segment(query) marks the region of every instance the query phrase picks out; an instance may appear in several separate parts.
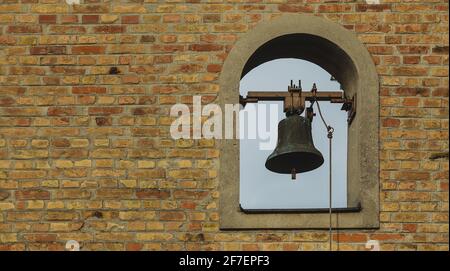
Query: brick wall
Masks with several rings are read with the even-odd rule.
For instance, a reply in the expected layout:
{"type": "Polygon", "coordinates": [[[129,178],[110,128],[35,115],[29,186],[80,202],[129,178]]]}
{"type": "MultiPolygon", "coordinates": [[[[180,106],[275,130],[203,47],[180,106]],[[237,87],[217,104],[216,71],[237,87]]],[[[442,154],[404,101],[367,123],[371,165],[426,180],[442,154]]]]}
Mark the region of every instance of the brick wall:
{"type": "Polygon", "coordinates": [[[63,250],[66,240],[75,239],[87,250],[321,250],[327,247],[328,231],[297,230],[275,231],[218,231],[218,158],[220,154],[213,140],[172,140],[168,134],[170,122],[169,109],[176,102],[191,102],[193,94],[203,95],[204,103],[215,101],[219,92],[218,79],[224,59],[236,40],[256,24],[284,13],[311,13],[339,23],[356,34],[372,54],[381,79],[380,180],[380,230],[343,230],[339,231],[340,249],[363,250],[368,239],[380,240],[382,250],[448,250],[448,158],[439,158],[439,154],[448,150],[448,2],[444,0],[381,0],[381,4],[369,5],[359,0],[253,0],[123,1],[82,0],[82,5],[71,6],[60,0],[0,0],[0,250],[63,250]]]}

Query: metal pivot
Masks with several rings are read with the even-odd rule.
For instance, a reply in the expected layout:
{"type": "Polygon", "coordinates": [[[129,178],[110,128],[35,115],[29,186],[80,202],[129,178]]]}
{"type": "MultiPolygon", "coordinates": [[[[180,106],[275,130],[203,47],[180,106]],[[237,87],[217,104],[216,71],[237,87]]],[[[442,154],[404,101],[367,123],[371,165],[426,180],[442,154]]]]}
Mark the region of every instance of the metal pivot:
{"type": "Polygon", "coordinates": [[[288,85],[288,91],[289,95],[287,95],[284,99],[284,111],[288,117],[288,115],[298,114],[298,115],[302,113],[304,109],[304,104],[305,100],[302,96],[302,90],[301,83],[300,79],[298,85],[293,84],[293,80],[291,80],[291,83],[289,87],[288,85]]]}

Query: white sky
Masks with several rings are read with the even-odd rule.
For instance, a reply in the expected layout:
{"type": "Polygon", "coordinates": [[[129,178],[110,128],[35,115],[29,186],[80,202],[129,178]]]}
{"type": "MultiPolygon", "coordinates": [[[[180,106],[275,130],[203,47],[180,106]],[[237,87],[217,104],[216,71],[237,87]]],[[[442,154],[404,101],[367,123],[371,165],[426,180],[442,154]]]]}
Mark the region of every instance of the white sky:
{"type": "MultiPolygon", "coordinates": [[[[327,133],[317,111],[318,107],[314,106],[314,110],[317,114],[313,121],[312,135],[314,140],[314,144],[324,157],[325,162],[322,166],[315,170],[297,175],[297,180],[293,181],[290,175],[273,173],[265,168],[265,162],[272,150],[264,151],[259,149],[259,139],[242,139],[240,143],[240,204],[247,209],[296,208],[328,208],[328,173],[329,153],[327,133]]],[[[240,82],[240,94],[245,97],[248,91],[272,91],[277,90],[286,91],[291,79],[297,84],[298,80],[302,80],[303,91],[309,91],[315,82],[319,90],[340,90],[339,83],[330,80],[330,74],[315,64],[300,59],[279,59],[262,64],[248,73],[240,82]]],[[[342,104],[332,104],[328,102],[320,102],[322,112],[326,121],[335,128],[333,143],[333,207],[346,207],[347,141],[347,113],[340,110],[342,104]]],[[[277,102],[279,106],[278,114],[276,123],[285,117],[282,108],[282,102],[277,102]]],[[[272,137],[277,138],[277,129],[270,131],[272,137]]]]}

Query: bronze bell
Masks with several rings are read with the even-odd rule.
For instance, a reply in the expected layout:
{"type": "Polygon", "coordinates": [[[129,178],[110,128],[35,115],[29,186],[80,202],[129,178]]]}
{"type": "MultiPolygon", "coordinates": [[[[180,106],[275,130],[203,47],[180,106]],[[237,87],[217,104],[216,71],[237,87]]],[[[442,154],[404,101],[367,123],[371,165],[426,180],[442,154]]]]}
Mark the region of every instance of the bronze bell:
{"type": "Polygon", "coordinates": [[[319,167],[323,164],[324,159],[320,151],[315,148],[312,137],[310,120],[297,114],[291,114],[278,123],[278,136],[277,145],[274,151],[266,160],[265,167],[269,170],[277,173],[288,174],[292,174],[292,179],[295,179],[295,174],[310,171],[319,167]]]}

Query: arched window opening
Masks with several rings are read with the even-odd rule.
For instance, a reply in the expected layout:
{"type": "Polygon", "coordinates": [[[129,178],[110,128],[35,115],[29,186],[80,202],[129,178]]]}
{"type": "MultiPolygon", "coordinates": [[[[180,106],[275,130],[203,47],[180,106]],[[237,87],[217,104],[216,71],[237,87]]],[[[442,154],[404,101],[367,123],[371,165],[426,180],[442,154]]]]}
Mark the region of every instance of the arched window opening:
{"type": "MultiPolygon", "coordinates": [[[[343,89],[344,97],[337,92],[337,97],[343,99],[352,117],[347,129],[348,142],[346,159],[343,153],[333,154],[341,163],[344,159],[349,167],[339,166],[337,161],[332,168],[347,168],[346,198],[335,195],[334,211],[332,213],[332,227],[347,228],[362,228],[366,229],[379,227],[379,144],[378,140],[379,112],[379,86],[378,75],[370,53],[354,34],[339,25],[324,18],[302,14],[288,14],[259,24],[239,38],[227,56],[220,77],[220,93],[219,97],[221,105],[252,102],[264,100],[254,96],[252,101],[248,99],[241,99],[239,94],[245,94],[246,87],[240,86],[251,74],[271,61],[309,61],[327,72],[325,80],[305,76],[305,72],[294,73],[285,80],[278,70],[265,77],[272,82],[280,82],[281,86],[271,90],[285,91],[291,80],[302,80],[303,91],[309,90],[313,81],[318,84],[318,94],[331,83],[328,76],[332,75],[340,84],[340,88],[332,88],[331,90],[343,89]],[[279,77],[284,80],[276,81],[279,77]]],[[[309,205],[302,205],[300,190],[296,200],[285,205],[257,205],[269,202],[266,193],[256,206],[263,209],[267,207],[275,208],[267,212],[248,212],[241,207],[240,202],[250,208],[249,202],[241,202],[241,199],[259,197],[256,190],[250,188],[247,195],[242,196],[240,182],[242,166],[239,160],[241,154],[240,149],[247,148],[238,139],[220,141],[220,172],[219,181],[220,203],[220,229],[269,229],[330,228],[329,214],[319,207],[329,207],[318,195],[317,201],[308,200],[309,205]],[[302,210],[285,210],[284,207],[302,210]]],[[[299,174],[296,182],[292,183],[288,176],[281,175],[282,181],[295,185],[304,185],[318,180],[307,181],[306,174],[299,174]]],[[[320,139],[326,133],[312,130],[314,143],[326,157],[328,149],[321,146],[320,139]]],[[[327,117],[346,113],[334,111],[331,115],[326,108],[326,103],[321,103],[327,117]]],[[[277,186],[265,188],[271,196],[276,192],[277,186]]],[[[259,90],[264,91],[269,83],[254,86],[259,90]]],[[[313,126],[320,126],[320,120],[317,115],[313,120],[313,126]]],[[[249,170],[249,176],[258,175],[257,170],[249,170]]],[[[264,161],[266,154],[257,156],[264,161]]],[[[322,195],[327,195],[327,184],[322,195]]],[[[338,129],[344,125],[333,124],[338,129]]],[[[324,163],[318,171],[327,167],[324,163]]],[[[291,98],[283,95],[283,100],[291,98]]],[[[262,184],[255,182],[255,187],[262,184]]],[[[259,178],[251,178],[256,182],[259,178]]],[[[335,192],[340,190],[335,186],[335,192]]]]}

